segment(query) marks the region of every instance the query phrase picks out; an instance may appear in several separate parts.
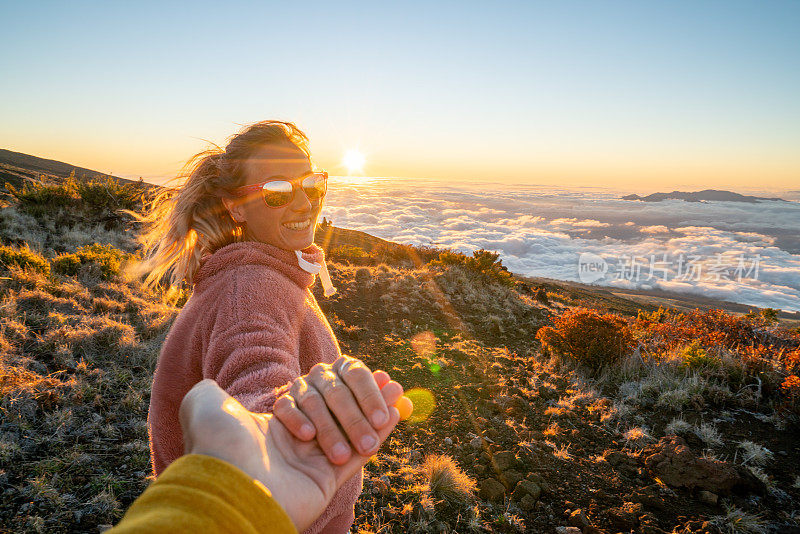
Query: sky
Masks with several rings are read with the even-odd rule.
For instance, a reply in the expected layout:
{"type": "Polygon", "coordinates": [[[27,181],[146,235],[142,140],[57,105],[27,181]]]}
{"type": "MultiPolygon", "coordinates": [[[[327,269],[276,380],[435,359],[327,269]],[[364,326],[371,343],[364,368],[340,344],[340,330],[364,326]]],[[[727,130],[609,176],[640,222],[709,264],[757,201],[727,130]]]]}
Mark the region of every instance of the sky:
{"type": "Polygon", "coordinates": [[[294,121],[309,134],[315,163],[336,176],[349,173],[340,163],[346,150],[358,149],[366,156],[363,175],[380,177],[611,187],[642,193],[675,189],[800,190],[800,43],[800,1],[721,1],[397,2],[94,2],[0,2],[0,19],[5,22],[0,38],[0,147],[124,176],[159,182],[174,176],[189,157],[212,142],[220,144],[246,124],[270,118],[294,121]]]}

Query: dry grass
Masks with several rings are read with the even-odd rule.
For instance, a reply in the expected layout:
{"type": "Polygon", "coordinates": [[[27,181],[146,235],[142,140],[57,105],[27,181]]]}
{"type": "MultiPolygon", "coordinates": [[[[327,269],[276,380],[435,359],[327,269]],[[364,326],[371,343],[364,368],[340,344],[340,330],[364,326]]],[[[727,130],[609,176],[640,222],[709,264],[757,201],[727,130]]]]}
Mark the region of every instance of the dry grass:
{"type": "Polygon", "coordinates": [[[475,480],[465,474],[451,457],[444,455],[430,455],[425,458],[421,468],[424,472],[427,486],[431,494],[435,497],[465,503],[469,503],[474,497],[474,493],[477,487],[475,480]]]}
{"type": "Polygon", "coordinates": [[[748,513],[734,506],[726,506],[726,511],[724,515],[712,517],[712,522],[726,534],[765,534],[770,531],[767,522],[763,520],[760,516],[748,513]]]}

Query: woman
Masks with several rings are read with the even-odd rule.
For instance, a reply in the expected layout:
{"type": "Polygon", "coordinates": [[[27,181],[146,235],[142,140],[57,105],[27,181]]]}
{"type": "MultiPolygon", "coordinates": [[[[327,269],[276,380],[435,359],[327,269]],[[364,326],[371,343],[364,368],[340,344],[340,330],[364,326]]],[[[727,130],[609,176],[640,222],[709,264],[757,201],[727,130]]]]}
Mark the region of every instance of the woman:
{"type": "MultiPolygon", "coordinates": [[[[146,220],[149,226],[144,239],[148,256],[137,270],[148,273],[146,283],[154,283],[168,276],[173,286],[183,282],[192,286],[194,292],[174,322],[162,349],[154,376],[148,421],[153,464],[156,475],[185,451],[177,412],[184,395],[198,382],[210,377],[251,412],[273,412],[299,440],[316,438],[329,460],[340,466],[353,455],[348,440],[362,456],[376,452],[379,443],[377,430],[389,425],[389,412],[378,385],[386,382],[385,372],[371,373],[361,361],[341,356],[336,338],[309,288],[318,272],[328,294],[332,293],[322,250],[313,243],[314,230],[327,190],[327,174],[312,168],[306,135],[290,122],[266,121],[251,125],[232,138],[224,150],[220,148],[199,154],[191,160],[185,185],[158,198],[146,220]]],[[[360,472],[339,489],[328,507],[307,532],[347,532],[354,520],[353,506],[362,488],[360,472]]]]}

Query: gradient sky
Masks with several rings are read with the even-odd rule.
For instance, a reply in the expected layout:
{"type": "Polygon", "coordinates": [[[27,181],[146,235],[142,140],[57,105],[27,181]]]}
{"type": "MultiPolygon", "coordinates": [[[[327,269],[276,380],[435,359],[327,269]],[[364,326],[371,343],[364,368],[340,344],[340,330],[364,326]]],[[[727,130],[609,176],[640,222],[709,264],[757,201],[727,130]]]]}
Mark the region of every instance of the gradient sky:
{"type": "Polygon", "coordinates": [[[63,161],[106,172],[156,181],[172,176],[207,140],[220,143],[245,124],[268,118],[294,121],[309,134],[316,163],[334,174],[342,174],[341,157],[346,149],[359,148],[367,156],[366,175],[624,187],[643,192],[681,187],[800,189],[800,1],[636,1],[588,2],[338,2],[18,2],[0,3],[0,147],[63,161]]]}

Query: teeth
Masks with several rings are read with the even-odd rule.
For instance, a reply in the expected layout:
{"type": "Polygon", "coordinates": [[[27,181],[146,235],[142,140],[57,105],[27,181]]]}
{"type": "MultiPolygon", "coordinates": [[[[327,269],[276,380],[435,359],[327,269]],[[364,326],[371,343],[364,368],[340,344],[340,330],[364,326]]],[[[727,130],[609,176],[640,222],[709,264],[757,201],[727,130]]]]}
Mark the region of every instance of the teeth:
{"type": "Polygon", "coordinates": [[[283,226],[293,230],[302,230],[308,228],[310,224],[310,219],[301,222],[283,223],[283,226]]]}

